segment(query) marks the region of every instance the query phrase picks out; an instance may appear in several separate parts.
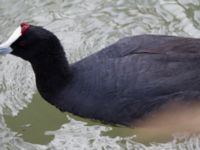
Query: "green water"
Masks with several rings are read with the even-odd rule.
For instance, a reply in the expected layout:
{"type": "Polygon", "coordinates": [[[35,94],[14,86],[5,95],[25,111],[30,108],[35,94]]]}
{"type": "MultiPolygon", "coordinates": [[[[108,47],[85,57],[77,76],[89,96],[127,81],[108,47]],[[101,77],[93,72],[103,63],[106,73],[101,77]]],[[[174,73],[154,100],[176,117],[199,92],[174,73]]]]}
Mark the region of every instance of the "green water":
{"type": "Polygon", "coordinates": [[[35,143],[45,144],[49,142],[53,139],[53,136],[51,136],[45,135],[45,131],[52,130],[56,130],[60,128],[62,124],[67,123],[68,119],[67,121],[66,115],[65,113],[61,113],[59,110],[54,107],[50,105],[39,96],[39,94],[35,94],[32,101],[26,108],[21,111],[20,111],[18,115],[14,117],[10,116],[5,116],[6,124],[12,129],[21,134],[22,138],[27,141],[35,143]]]}
{"type": "MultiPolygon", "coordinates": [[[[185,36],[200,37],[200,0],[54,0],[31,0],[27,1],[23,0],[0,0],[0,41],[5,40],[20,23],[24,21],[37,25],[41,25],[55,33],[61,41],[64,47],[68,59],[71,63],[81,59],[101,49],[123,37],[147,33],[185,36]]],[[[148,131],[138,128],[129,128],[121,126],[115,126],[101,123],[97,121],[79,117],[69,113],[63,113],[43,100],[38,93],[35,84],[35,78],[30,64],[18,58],[9,55],[0,57],[0,149],[31,149],[35,150],[52,149],[60,150],[67,149],[71,150],[94,149],[111,149],[115,150],[126,149],[130,150],[134,149],[138,150],[177,149],[200,149],[200,137],[198,134],[187,137],[182,136],[178,137],[171,134],[164,135],[156,134],[148,134],[148,131]]]]}

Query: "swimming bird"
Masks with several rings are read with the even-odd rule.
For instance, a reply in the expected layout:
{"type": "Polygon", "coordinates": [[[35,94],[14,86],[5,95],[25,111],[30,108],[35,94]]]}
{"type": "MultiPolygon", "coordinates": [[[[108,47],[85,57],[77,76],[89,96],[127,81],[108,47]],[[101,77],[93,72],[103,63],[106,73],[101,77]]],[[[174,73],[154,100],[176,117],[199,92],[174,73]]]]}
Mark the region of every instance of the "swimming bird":
{"type": "Polygon", "coordinates": [[[80,116],[98,120],[109,123],[115,124],[130,125],[136,120],[141,118],[146,115],[156,111],[168,103],[175,101],[185,101],[189,103],[200,98],[200,39],[160,35],[141,35],[126,37],[107,47],[83,59],[72,64],[68,63],[63,47],[57,37],[51,32],[39,26],[31,25],[27,23],[22,23],[14,32],[7,41],[0,45],[0,54],[11,54],[30,62],[36,77],[36,82],[37,88],[42,97],[51,104],[55,106],[62,111],[66,111],[80,116]]]}

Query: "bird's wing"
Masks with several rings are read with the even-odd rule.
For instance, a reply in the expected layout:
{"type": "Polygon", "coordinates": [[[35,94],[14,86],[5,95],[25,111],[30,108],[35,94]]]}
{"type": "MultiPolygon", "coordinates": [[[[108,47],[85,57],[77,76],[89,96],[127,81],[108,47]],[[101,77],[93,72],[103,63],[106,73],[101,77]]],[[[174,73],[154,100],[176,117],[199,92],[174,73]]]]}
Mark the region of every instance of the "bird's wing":
{"type": "Polygon", "coordinates": [[[112,58],[117,57],[122,57],[130,55],[139,54],[147,54],[145,53],[152,54],[166,54],[174,56],[181,53],[183,54],[190,53],[188,54],[200,53],[199,49],[200,45],[200,41],[199,39],[187,38],[178,37],[174,36],[156,35],[141,35],[137,36],[129,37],[124,38],[113,44],[105,48],[101,51],[99,53],[101,54],[98,56],[107,57],[105,56],[110,57],[112,58]]]}

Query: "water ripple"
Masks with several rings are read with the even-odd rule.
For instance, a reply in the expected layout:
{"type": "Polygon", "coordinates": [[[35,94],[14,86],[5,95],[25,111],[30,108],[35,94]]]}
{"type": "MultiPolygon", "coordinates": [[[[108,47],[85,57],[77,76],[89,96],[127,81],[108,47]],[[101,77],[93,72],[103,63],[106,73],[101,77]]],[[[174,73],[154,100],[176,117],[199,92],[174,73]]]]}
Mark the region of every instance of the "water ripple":
{"type": "MultiPolygon", "coordinates": [[[[13,0],[12,2],[5,0],[1,0],[3,5],[0,5],[0,32],[0,41],[5,40],[10,34],[23,20],[37,25],[41,25],[54,32],[61,40],[64,46],[68,58],[70,62],[74,62],[97,51],[122,37],[147,33],[200,37],[200,31],[199,27],[200,21],[199,0],[108,0],[70,0],[66,1],[60,0],[55,1],[51,0],[44,1],[40,0],[33,0],[29,1],[21,0],[13,0]]],[[[49,134],[56,136],[49,144],[45,145],[33,144],[25,141],[15,132],[6,126],[3,115],[17,115],[19,111],[25,107],[31,102],[33,93],[35,92],[35,79],[31,68],[29,64],[12,56],[0,57],[0,143],[1,149],[92,149],[134,149],[138,150],[175,149],[200,149],[200,136],[196,135],[190,137],[180,138],[175,138],[171,141],[164,143],[154,143],[149,146],[134,141],[134,137],[120,137],[120,135],[114,138],[107,136],[102,136],[101,133],[110,131],[113,128],[100,125],[88,126],[85,122],[72,119],[67,123],[62,126],[59,130],[45,132],[49,134]]]]}

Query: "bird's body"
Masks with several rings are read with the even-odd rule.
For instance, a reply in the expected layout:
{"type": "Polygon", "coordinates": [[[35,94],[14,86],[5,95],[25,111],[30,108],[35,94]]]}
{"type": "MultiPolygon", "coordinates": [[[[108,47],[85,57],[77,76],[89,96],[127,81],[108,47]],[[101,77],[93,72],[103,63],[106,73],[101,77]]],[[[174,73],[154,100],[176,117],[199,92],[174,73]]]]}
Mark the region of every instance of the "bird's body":
{"type": "MultiPolygon", "coordinates": [[[[36,76],[36,81],[38,89],[42,96],[49,102],[61,110],[70,112],[81,116],[100,120],[111,123],[129,125],[136,120],[153,111],[157,110],[164,105],[174,100],[185,101],[190,101],[200,99],[200,66],[200,40],[198,39],[177,37],[173,36],[143,35],[124,38],[100,51],[77,62],[69,65],[65,57],[62,47],[56,37],[51,35],[51,39],[49,45],[42,45],[42,42],[35,46],[38,51],[37,55],[35,54],[30,57],[23,56],[21,57],[31,62],[36,76]]],[[[21,56],[21,52],[15,50],[17,45],[23,38],[17,40],[11,47],[14,49],[13,54],[17,56],[21,56]]],[[[28,36],[28,32],[24,36],[28,36]]]]}

